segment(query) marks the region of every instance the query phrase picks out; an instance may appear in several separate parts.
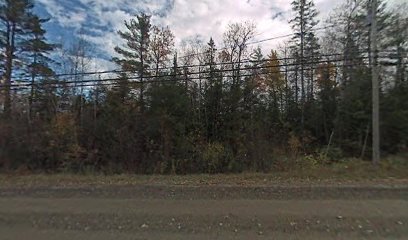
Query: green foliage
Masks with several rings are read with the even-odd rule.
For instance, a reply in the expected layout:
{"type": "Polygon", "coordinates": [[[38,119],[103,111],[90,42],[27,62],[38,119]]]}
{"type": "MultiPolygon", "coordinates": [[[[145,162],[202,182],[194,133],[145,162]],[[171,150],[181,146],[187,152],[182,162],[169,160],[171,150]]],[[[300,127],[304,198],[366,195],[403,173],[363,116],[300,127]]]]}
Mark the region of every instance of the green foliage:
{"type": "Polygon", "coordinates": [[[225,149],[223,145],[218,143],[212,143],[214,144],[209,144],[205,150],[203,152],[203,160],[206,164],[208,173],[220,173],[224,167],[227,161],[225,149]]]}
{"type": "Polygon", "coordinates": [[[406,150],[408,143],[408,83],[398,85],[393,89],[382,99],[383,101],[381,108],[383,116],[382,119],[382,132],[381,132],[383,141],[382,148],[393,154],[406,150]]]}
{"type": "Polygon", "coordinates": [[[338,147],[330,147],[332,148],[321,149],[319,155],[322,156],[328,160],[328,161],[333,162],[337,162],[344,158],[344,153],[342,149],[338,147]]]}
{"type": "Polygon", "coordinates": [[[2,78],[1,82],[5,85],[2,94],[4,94],[4,117],[9,118],[11,117],[12,108],[11,83],[15,72],[26,70],[22,68],[24,61],[24,56],[21,54],[24,53],[28,33],[33,29],[30,26],[30,22],[33,18],[33,5],[31,0],[5,0],[0,2],[0,57],[1,62],[0,67],[0,71],[2,74],[2,78]]]}
{"type": "MultiPolygon", "coordinates": [[[[219,52],[213,38],[205,45],[199,41],[186,47],[189,57],[179,57],[174,51],[174,37],[169,28],[152,27],[150,16],[141,13],[125,23],[125,30],[117,33],[124,42],[114,49],[119,56],[112,59],[123,71],[112,81],[99,81],[95,87],[74,88],[72,83],[85,78],[80,74],[87,69],[84,63],[79,69],[69,69],[76,74],[59,79],[53,73],[51,55],[56,46],[48,43],[42,24],[47,21],[33,14],[30,0],[1,1],[0,49],[1,71],[5,84],[10,83],[13,73],[28,73],[31,83],[30,89],[17,90],[13,97],[9,86],[0,92],[4,110],[0,115],[0,168],[87,173],[92,172],[115,173],[164,174],[263,172],[274,170],[293,170],[306,169],[314,172],[329,166],[339,167],[338,171],[345,174],[350,169],[365,166],[361,161],[340,159],[368,158],[371,146],[371,62],[367,61],[368,29],[364,21],[368,14],[367,1],[355,2],[342,13],[337,13],[338,26],[323,39],[319,40],[314,30],[317,25],[317,13],[312,0],[295,0],[292,4],[295,15],[291,22],[295,35],[292,42],[281,51],[272,50],[265,58],[261,46],[248,53],[248,46],[254,36],[254,25],[250,23],[235,23],[230,25],[225,35],[224,44],[219,52]],[[6,41],[7,23],[16,22],[16,53],[11,53],[11,43],[6,41]],[[339,48],[338,55],[333,62],[331,48],[339,48]],[[173,66],[166,68],[173,54],[173,66]]],[[[381,44],[382,49],[392,52],[387,57],[395,66],[382,65],[381,113],[382,143],[383,153],[394,154],[407,151],[408,139],[408,93],[406,67],[406,34],[403,14],[388,17],[386,8],[381,7],[380,34],[391,33],[381,44]]],[[[83,47],[78,46],[76,57],[86,60],[83,47]]],[[[403,160],[383,162],[387,169],[403,160]]],[[[81,63],[77,58],[77,62],[62,63],[69,66],[81,63]]]]}

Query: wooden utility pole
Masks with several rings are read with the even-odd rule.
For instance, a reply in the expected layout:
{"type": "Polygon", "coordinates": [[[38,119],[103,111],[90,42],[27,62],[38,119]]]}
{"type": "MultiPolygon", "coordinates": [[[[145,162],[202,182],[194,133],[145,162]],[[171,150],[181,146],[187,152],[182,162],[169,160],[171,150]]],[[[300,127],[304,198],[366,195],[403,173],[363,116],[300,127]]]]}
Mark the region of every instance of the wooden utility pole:
{"type": "Polygon", "coordinates": [[[305,36],[304,38],[305,30],[305,23],[304,25],[305,17],[305,0],[301,0],[300,2],[301,6],[300,7],[301,11],[300,18],[300,24],[301,36],[300,49],[301,69],[301,120],[301,125],[302,133],[303,135],[305,116],[305,112],[304,114],[305,108],[305,97],[304,68],[304,52],[305,36]]]}
{"type": "Polygon", "coordinates": [[[378,4],[377,0],[372,0],[371,4],[371,10],[372,14],[371,21],[371,50],[372,72],[372,126],[373,130],[372,139],[372,158],[373,164],[377,165],[380,161],[380,126],[379,122],[380,118],[379,107],[379,78],[377,56],[377,12],[378,4]]]}

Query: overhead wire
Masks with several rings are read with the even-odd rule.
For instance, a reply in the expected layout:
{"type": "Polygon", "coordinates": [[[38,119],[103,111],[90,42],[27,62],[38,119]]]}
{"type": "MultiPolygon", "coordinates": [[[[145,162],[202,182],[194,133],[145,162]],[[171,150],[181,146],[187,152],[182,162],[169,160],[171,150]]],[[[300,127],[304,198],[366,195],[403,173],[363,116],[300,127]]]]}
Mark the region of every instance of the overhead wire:
{"type": "MultiPolygon", "coordinates": [[[[192,77],[186,78],[181,78],[161,80],[152,80],[147,82],[143,82],[143,84],[165,83],[172,83],[183,82],[188,82],[197,85],[197,83],[193,80],[206,80],[206,78],[192,77]]],[[[82,84],[74,86],[67,86],[69,88],[94,87],[100,87],[107,86],[116,87],[120,87],[124,86],[116,82],[105,83],[97,82],[99,83],[87,84],[82,84]]],[[[249,77],[266,75],[271,74],[266,72],[256,72],[258,73],[241,74],[240,77],[249,77]]],[[[67,88],[67,87],[63,85],[59,86],[55,84],[50,85],[52,86],[48,86],[48,89],[56,89],[67,88]]],[[[138,81],[131,81],[124,83],[129,86],[142,84],[142,82],[138,81]]],[[[328,68],[334,68],[346,66],[355,66],[357,65],[352,65],[341,65],[325,66],[328,68]]],[[[30,90],[26,87],[21,87],[17,88],[13,88],[12,91],[26,90],[30,90]]],[[[303,70],[306,71],[315,70],[318,68],[308,68],[303,70]]],[[[235,77],[232,75],[228,75],[226,76],[222,76],[222,78],[228,78],[235,77]]],[[[299,71],[298,70],[286,70],[287,73],[299,71]]],[[[273,73],[282,73],[285,71],[277,71],[273,73]]]]}
{"type": "MultiPolygon", "coordinates": [[[[254,63],[258,63],[267,62],[270,60],[268,59],[257,60],[251,59],[244,59],[240,61],[233,61],[213,63],[205,63],[177,66],[176,69],[183,70],[187,68],[200,67],[205,67],[210,65],[215,66],[224,66],[237,64],[254,63]]],[[[68,73],[62,74],[49,75],[47,76],[55,78],[62,77],[71,77],[84,76],[95,75],[110,74],[133,73],[137,73],[137,71],[131,70],[108,70],[106,71],[94,71],[88,72],[68,73]]],[[[343,56],[343,53],[334,53],[332,54],[322,54],[315,57],[307,56],[303,57],[303,60],[314,59],[321,57],[328,57],[343,56]]],[[[150,68],[145,68],[144,71],[168,70],[172,70],[176,68],[173,66],[166,66],[168,67],[150,68]]],[[[286,57],[280,58],[273,59],[279,61],[286,61],[290,60],[301,59],[300,57],[286,57]]],[[[368,50],[364,50],[359,52],[356,52],[356,54],[364,54],[368,50]]],[[[27,77],[27,81],[31,80],[29,75],[27,77]]]]}
{"type": "MultiPolygon", "coordinates": [[[[292,33],[290,34],[282,35],[264,39],[247,43],[247,45],[252,45],[261,43],[274,40],[285,38],[296,35],[296,33],[292,33]]],[[[202,55],[208,53],[206,52],[202,52],[198,53],[195,53],[182,56],[179,56],[178,59],[182,59],[190,57],[202,55]]],[[[312,30],[316,31],[319,31],[331,28],[337,25],[332,24],[334,25],[330,25],[314,29],[312,30]]],[[[224,47],[219,49],[217,50],[224,50],[228,49],[228,47],[224,47]]]]}
{"type": "MultiPolygon", "coordinates": [[[[104,71],[95,71],[91,72],[75,73],[68,73],[49,75],[51,77],[75,76],[88,75],[104,74],[111,73],[117,73],[115,74],[121,73],[132,72],[132,70],[108,70],[104,71]]],[[[264,39],[247,43],[247,46],[261,43],[278,39],[284,38],[295,35],[295,33],[291,33],[291,34],[282,35],[274,37],[264,39]]],[[[197,53],[181,56],[179,56],[178,59],[181,59],[193,56],[197,56],[206,54],[209,52],[207,51],[203,52],[197,53]]],[[[316,31],[318,31],[330,28],[336,26],[334,25],[330,25],[324,27],[313,29],[316,31]]],[[[228,47],[224,47],[220,49],[216,49],[219,51],[228,49],[228,47]]],[[[159,68],[158,70],[162,70],[170,68],[170,65],[169,67],[159,68]]],[[[150,68],[152,69],[146,69],[149,70],[156,70],[155,68],[150,68]]],[[[181,68],[183,67],[179,67],[177,68],[181,68]]],[[[199,65],[196,66],[199,67],[199,65]]]]}
{"type": "MultiPolygon", "coordinates": [[[[124,79],[116,78],[111,79],[93,80],[84,81],[80,82],[48,82],[34,85],[30,84],[24,85],[17,85],[9,86],[16,90],[28,90],[32,86],[51,86],[57,88],[79,88],[83,87],[106,86],[119,86],[120,83],[114,81],[126,80],[124,79]],[[70,84],[78,84],[80,85],[68,86],[66,86],[70,84]],[[103,84],[107,82],[107,84],[103,84]],[[85,84],[90,83],[92,84],[85,84]]],[[[158,78],[167,78],[164,80],[159,80],[154,76],[148,77],[154,80],[146,81],[126,81],[126,84],[143,84],[160,83],[164,83],[186,81],[191,82],[194,80],[206,80],[206,76],[191,77],[191,75],[203,74],[203,72],[198,72],[194,73],[191,73],[189,77],[185,78],[183,74],[174,75],[163,75],[158,78]],[[176,78],[178,77],[184,77],[182,78],[176,78]]],[[[277,66],[264,66],[239,69],[242,71],[255,70],[264,70],[270,68],[277,68],[277,66]]],[[[269,74],[272,72],[256,72],[258,73],[245,74],[245,73],[238,75],[241,77],[245,77],[257,75],[264,75],[269,74]]],[[[286,73],[300,71],[297,69],[289,69],[287,70],[283,70],[273,71],[272,73],[286,73]]],[[[335,68],[351,66],[356,66],[356,64],[344,64],[340,65],[324,66],[326,67],[335,68]]],[[[312,67],[310,68],[304,69],[304,71],[316,70],[319,67],[312,67]]],[[[225,75],[221,78],[227,78],[236,77],[236,75],[225,75]]],[[[336,61],[323,61],[320,63],[326,63],[341,62],[338,60],[336,61]]],[[[217,73],[233,72],[231,69],[227,71],[220,71],[217,73]]],[[[130,80],[139,79],[139,77],[125,79],[130,80]]],[[[215,72],[206,72],[207,74],[214,73],[215,75],[215,72]]],[[[361,66],[366,66],[364,65],[358,65],[361,66]]]]}
{"type": "MultiPolygon", "coordinates": [[[[145,76],[141,78],[140,76],[120,78],[120,77],[113,78],[99,79],[93,79],[73,81],[59,81],[66,84],[90,83],[88,82],[98,82],[115,81],[123,79],[124,80],[131,80],[144,79],[142,80],[151,79],[162,78],[182,76],[189,75],[208,74],[212,73],[214,74],[227,72],[231,72],[251,70],[288,67],[299,66],[303,63],[292,63],[290,64],[268,65],[253,66],[247,67],[243,67],[239,69],[215,69],[211,71],[185,72],[187,73],[180,72],[175,74],[165,75],[154,76],[156,75],[145,76]]],[[[332,63],[344,61],[344,59],[338,59],[336,60],[325,60],[310,62],[303,65],[308,65],[324,63],[332,63]]],[[[28,86],[32,86],[34,83],[23,83],[25,84],[20,84],[2,85],[5,86],[9,86],[13,87],[17,86],[21,87],[28,86]]],[[[361,60],[368,59],[368,57],[358,57],[360,58],[346,59],[347,60],[361,60]]],[[[48,82],[44,84],[49,84],[48,82]]]]}

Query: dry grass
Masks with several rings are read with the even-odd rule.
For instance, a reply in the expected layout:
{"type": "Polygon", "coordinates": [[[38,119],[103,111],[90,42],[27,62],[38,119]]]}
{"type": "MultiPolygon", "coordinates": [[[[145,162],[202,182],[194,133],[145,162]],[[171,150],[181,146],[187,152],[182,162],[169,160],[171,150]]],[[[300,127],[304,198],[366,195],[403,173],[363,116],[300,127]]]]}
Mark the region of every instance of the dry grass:
{"type": "Polygon", "coordinates": [[[328,185],[373,184],[393,184],[403,185],[408,183],[408,159],[404,158],[385,159],[380,166],[374,166],[367,162],[363,162],[359,160],[350,160],[335,164],[324,166],[319,166],[304,168],[299,168],[283,172],[274,172],[266,174],[254,173],[248,173],[225,175],[188,175],[184,176],[162,175],[109,175],[109,176],[97,174],[80,175],[70,174],[53,174],[49,175],[41,174],[31,174],[27,173],[21,174],[4,174],[0,175],[0,187],[26,187],[35,186],[39,187],[43,186],[68,187],[91,186],[139,185],[171,185],[192,186],[215,185],[252,186],[285,185],[314,185],[319,184],[328,185]]]}

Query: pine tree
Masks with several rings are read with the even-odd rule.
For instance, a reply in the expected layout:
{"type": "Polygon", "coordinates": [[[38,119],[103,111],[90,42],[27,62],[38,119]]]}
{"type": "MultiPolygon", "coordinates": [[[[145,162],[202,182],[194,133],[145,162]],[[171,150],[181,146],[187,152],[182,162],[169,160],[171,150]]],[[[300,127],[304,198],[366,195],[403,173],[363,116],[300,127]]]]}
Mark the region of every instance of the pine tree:
{"type": "Polygon", "coordinates": [[[185,147],[188,129],[191,124],[192,119],[191,115],[193,111],[191,107],[189,96],[185,89],[184,83],[177,81],[180,71],[178,68],[177,54],[175,54],[173,60],[173,65],[169,75],[163,77],[164,80],[159,84],[152,85],[147,92],[149,97],[148,103],[149,107],[148,113],[149,119],[149,123],[147,126],[147,131],[149,139],[150,150],[152,154],[149,164],[155,166],[154,172],[161,173],[170,173],[175,174],[180,172],[180,165],[178,161],[184,158],[185,152],[182,151],[185,147]]]}
{"type": "MultiPolygon", "coordinates": [[[[372,9],[372,0],[363,0],[360,4],[356,18],[356,21],[359,27],[357,31],[359,36],[362,40],[362,44],[368,48],[364,50],[367,52],[369,63],[370,68],[373,64],[371,61],[371,45],[372,45],[371,38],[371,30],[372,32],[371,25],[373,16],[372,9]]],[[[376,15],[377,27],[378,42],[379,50],[383,50],[386,44],[387,35],[388,21],[391,16],[387,9],[387,3],[382,0],[377,0],[377,11],[376,15]]]]}
{"type": "MultiPolygon", "coordinates": [[[[344,88],[354,79],[357,73],[359,66],[361,66],[363,61],[362,57],[362,53],[367,51],[367,46],[363,44],[360,35],[360,27],[358,14],[362,6],[362,1],[348,0],[344,4],[335,9],[335,11],[329,16],[328,24],[333,25],[333,28],[327,29],[328,37],[324,38],[332,49],[339,49],[343,56],[342,55],[343,64],[341,72],[341,86],[344,88]]],[[[328,55],[331,52],[327,52],[328,55]]]]}
{"type": "Polygon", "coordinates": [[[318,14],[314,4],[313,0],[296,0],[291,3],[292,5],[292,9],[296,14],[295,18],[289,21],[295,33],[294,34],[293,41],[295,45],[293,47],[298,54],[300,59],[301,68],[301,72],[302,98],[306,97],[305,89],[304,76],[304,70],[307,60],[312,56],[314,49],[315,51],[316,38],[314,30],[315,26],[320,22],[316,18],[318,14]]]}
{"type": "Polygon", "coordinates": [[[121,66],[122,70],[128,72],[127,76],[135,74],[139,81],[137,86],[139,86],[139,98],[136,116],[136,123],[128,124],[128,128],[131,129],[137,128],[132,132],[133,138],[129,138],[128,145],[135,140],[133,154],[128,156],[126,162],[127,167],[131,170],[135,170],[138,168],[146,168],[148,154],[146,132],[146,117],[145,113],[146,109],[145,93],[147,88],[145,79],[150,73],[146,70],[149,68],[151,59],[150,48],[150,38],[151,26],[150,22],[151,16],[142,13],[129,21],[125,21],[126,31],[118,31],[118,33],[125,42],[123,47],[116,46],[115,51],[121,56],[113,58],[114,62],[121,66]]]}
{"type": "Polygon", "coordinates": [[[147,77],[148,73],[147,69],[150,65],[151,58],[149,50],[150,48],[150,39],[151,25],[150,21],[151,17],[143,13],[136,16],[136,19],[132,19],[129,21],[125,21],[125,25],[128,31],[117,31],[120,36],[126,43],[124,47],[115,46],[115,51],[122,57],[120,58],[116,57],[112,60],[122,67],[123,70],[136,74],[140,80],[139,102],[141,111],[143,113],[145,109],[145,101],[144,97],[145,91],[145,77],[147,77]]]}
{"type": "Polygon", "coordinates": [[[404,150],[402,149],[408,145],[408,64],[408,18],[405,13],[408,9],[408,4],[403,5],[399,5],[395,11],[387,21],[387,27],[385,31],[387,32],[386,45],[388,59],[395,68],[394,84],[390,89],[386,89],[381,107],[382,122],[381,127],[382,145],[382,149],[386,149],[388,153],[397,153],[404,150]]]}
{"type": "Polygon", "coordinates": [[[321,144],[328,144],[332,135],[334,131],[334,126],[335,120],[337,116],[337,111],[338,87],[336,81],[336,71],[335,66],[331,63],[323,63],[318,66],[316,73],[317,73],[317,92],[318,110],[320,110],[314,114],[318,117],[315,118],[317,128],[315,133],[318,140],[321,141],[321,144]]]}
{"type": "MultiPolygon", "coordinates": [[[[251,63],[244,67],[252,70],[248,70],[249,76],[244,79],[242,96],[243,95],[242,111],[242,115],[243,121],[242,120],[243,129],[242,133],[245,137],[245,142],[255,144],[256,140],[255,133],[259,126],[257,122],[259,115],[259,109],[262,104],[266,102],[266,98],[268,91],[267,81],[265,78],[263,66],[265,61],[264,56],[260,47],[254,49],[250,55],[251,63]]],[[[252,152],[253,148],[247,151],[252,152]]]]}
{"type": "Polygon", "coordinates": [[[301,107],[302,110],[301,119],[302,130],[304,128],[305,116],[304,109],[306,100],[308,96],[313,96],[313,74],[306,74],[306,67],[312,67],[313,69],[314,64],[310,64],[318,59],[318,49],[317,38],[315,34],[314,29],[318,22],[316,18],[318,14],[314,4],[313,0],[296,0],[292,2],[292,9],[297,15],[290,22],[295,33],[293,40],[294,44],[292,48],[297,59],[296,61],[300,66],[300,81],[301,89],[300,87],[301,107]],[[305,77],[309,75],[307,80],[305,77]]]}
{"type": "Polygon", "coordinates": [[[222,79],[220,74],[216,65],[216,59],[217,49],[214,41],[211,37],[206,47],[204,59],[205,63],[204,71],[208,73],[205,80],[204,95],[203,99],[204,119],[204,123],[207,141],[209,143],[221,140],[220,139],[220,128],[222,120],[221,118],[222,106],[222,79]]]}
{"type": "Polygon", "coordinates": [[[24,40],[27,34],[27,24],[32,18],[32,10],[34,6],[30,0],[2,0],[0,7],[0,19],[1,23],[0,32],[0,50],[5,53],[3,58],[4,68],[3,72],[4,96],[4,113],[6,118],[11,117],[11,88],[13,75],[16,69],[17,63],[22,61],[21,56],[17,56],[21,49],[21,44],[24,40]]]}
{"type": "Polygon", "coordinates": [[[285,83],[283,74],[280,69],[280,63],[278,59],[278,56],[276,51],[272,50],[270,54],[268,56],[268,60],[266,64],[267,70],[266,68],[267,78],[267,86],[269,87],[271,96],[272,96],[272,103],[273,108],[279,110],[279,109],[283,110],[284,99],[285,83]]]}
{"type": "Polygon", "coordinates": [[[33,16],[27,24],[28,34],[29,38],[25,41],[23,43],[22,49],[28,57],[28,72],[30,76],[31,80],[31,87],[29,99],[29,117],[31,120],[33,111],[32,106],[34,97],[35,89],[36,82],[38,77],[48,78],[52,76],[53,72],[49,64],[53,62],[48,55],[57,47],[55,45],[48,43],[45,36],[46,32],[41,25],[45,23],[49,20],[47,19],[41,19],[37,16],[33,16]]]}
{"type": "Polygon", "coordinates": [[[408,18],[403,11],[408,11],[408,5],[404,5],[407,7],[401,7],[401,12],[397,12],[392,14],[392,16],[388,19],[386,32],[388,37],[386,39],[385,48],[391,52],[390,54],[387,54],[389,58],[393,60],[394,63],[396,59],[396,64],[395,85],[398,87],[406,81],[408,81],[406,71],[407,71],[408,45],[408,18]]]}

